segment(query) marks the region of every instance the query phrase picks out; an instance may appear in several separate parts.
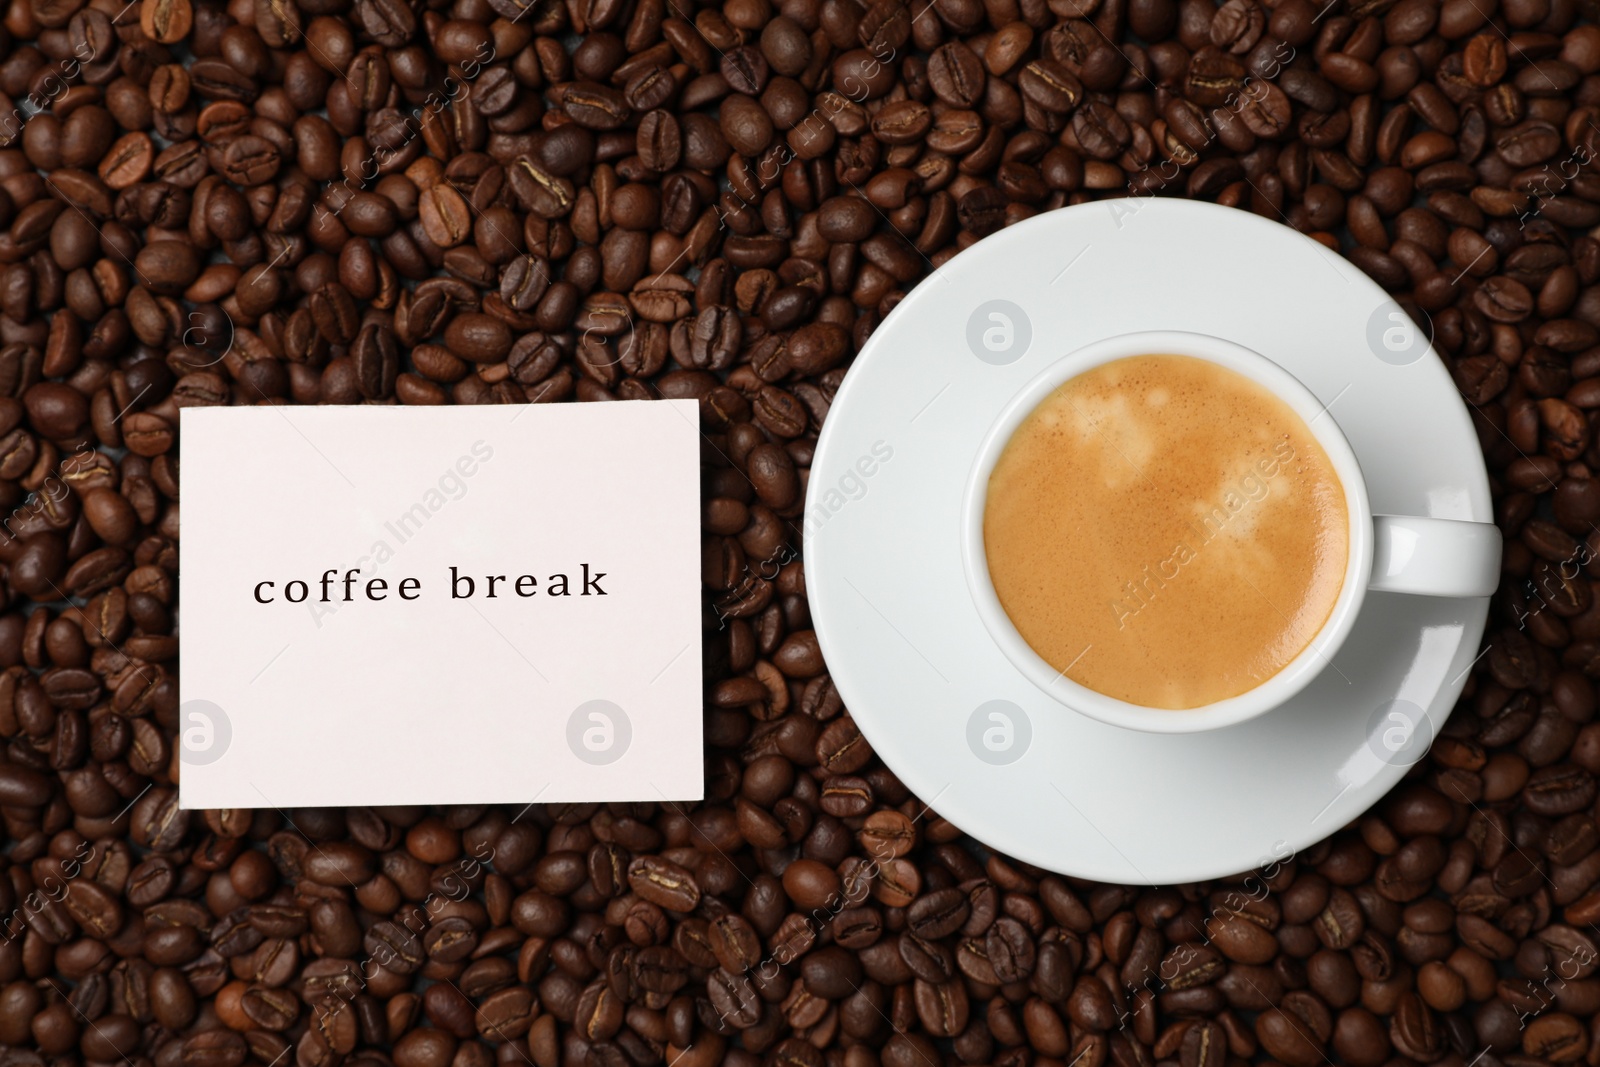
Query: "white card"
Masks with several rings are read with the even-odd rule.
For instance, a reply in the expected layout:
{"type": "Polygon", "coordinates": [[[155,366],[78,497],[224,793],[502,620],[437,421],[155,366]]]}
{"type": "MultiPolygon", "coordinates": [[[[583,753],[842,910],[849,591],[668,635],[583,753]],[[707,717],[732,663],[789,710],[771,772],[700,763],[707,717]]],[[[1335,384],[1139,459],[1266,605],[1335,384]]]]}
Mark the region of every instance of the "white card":
{"type": "Polygon", "coordinates": [[[693,400],[520,406],[186,408],[182,413],[180,805],[192,808],[687,800],[703,796],[698,408],[693,400]]]}

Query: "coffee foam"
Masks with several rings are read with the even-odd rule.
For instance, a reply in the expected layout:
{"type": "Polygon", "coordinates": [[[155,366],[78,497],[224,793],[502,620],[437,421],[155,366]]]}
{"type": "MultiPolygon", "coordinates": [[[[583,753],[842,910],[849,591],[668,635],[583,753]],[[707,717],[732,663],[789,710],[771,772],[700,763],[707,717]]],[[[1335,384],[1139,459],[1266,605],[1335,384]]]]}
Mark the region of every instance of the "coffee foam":
{"type": "Polygon", "coordinates": [[[991,475],[984,520],[986,554],[996,594],[1024,638],[1051,665],[1090,688],[1140,705],[1168,708],[1196,707],[1247,691],[1274,675],[1298,655],[1326,621],[1342,587],[1348,551],[1348,518],[1343,489],[1328,457],[1304,422],[1280,399],[1252,380],[1212,363],[1184,356],[1150,355],[1114,361],[1074,378],[1046,397],[1015,432],[991,475]]]}

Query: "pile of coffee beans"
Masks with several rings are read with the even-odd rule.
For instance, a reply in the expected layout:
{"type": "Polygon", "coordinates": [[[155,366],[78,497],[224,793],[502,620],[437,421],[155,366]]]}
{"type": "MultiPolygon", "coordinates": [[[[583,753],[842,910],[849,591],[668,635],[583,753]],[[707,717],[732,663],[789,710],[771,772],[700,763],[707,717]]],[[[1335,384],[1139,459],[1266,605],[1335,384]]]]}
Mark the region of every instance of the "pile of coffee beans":
{"type": "Polygon", "coordinates": [[[1107,1067],[1600,1065],[1600,830],[1597,825],[1600,527],[1600,243],[1584,231],[1600,223],[1600,33],[1584,0],[338,0],[10,0],[0,22],[0,651],[0,1064],[147,1067],[1107,1067]],[[1343,252],[1425,321],[1473,412],[1494,480],[1508,575],[1463,704],[1396,793],[1330,840],[1235,880],[1153,889],[1083,883],[1025,867],[963,838],[876,759],[832,686],[807,614],[798,519],[816,435],[852,356],[910,286],[971,242],[1040,211],[1126,194],[1200,197],[1280,220],[1343,252]],[[592,402],[660,396],[697,399],[705,437],[706,797],[704,803],[194,812],[177,809],[178,410],[196,404],[592,402]]]}

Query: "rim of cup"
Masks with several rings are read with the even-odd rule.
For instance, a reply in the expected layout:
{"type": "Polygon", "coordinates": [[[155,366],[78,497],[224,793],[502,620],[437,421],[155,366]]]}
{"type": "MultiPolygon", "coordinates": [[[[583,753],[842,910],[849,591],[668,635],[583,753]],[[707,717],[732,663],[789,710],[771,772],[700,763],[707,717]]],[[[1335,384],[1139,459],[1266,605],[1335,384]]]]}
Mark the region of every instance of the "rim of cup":
{"type": "Polygon", "coordinates": [[[1354,452],[1331,413],[1302,382],[1272,360],[1240,344],[1210,335],[1184,331],[1141,331],[1105,338],[1055,359],[1012,397],[983,439],[964,491],[962,506],[962,556],[968,587],[985,627],[1005,657],[1041,692],[1068,708],[1114,726],[1154,733],[1191,733],[1223,728],[1251,720],[1287,702],[1327,667],[1353,627],[1366,592],[1373,559],[1373,519],[1365,483],[1354,452]],[[1243,694],[1191,709],[1158,709],[1126,702],[1080,685],[1044,660],[1022,637],[1000,603],[990,578],[983,536],[983,521],[989,478],[1001,453],[1023,420],[1057,387],[1085,372],[1118,359],[1142,355],[1177,355],[1198,358],[1249,377],[1271,391],[1299,416],[1327,454],[1344,489],[1349,522],[1347,566],[1339,595],[1324,625],[1300,653],[1271,678],[1243,694]]]}

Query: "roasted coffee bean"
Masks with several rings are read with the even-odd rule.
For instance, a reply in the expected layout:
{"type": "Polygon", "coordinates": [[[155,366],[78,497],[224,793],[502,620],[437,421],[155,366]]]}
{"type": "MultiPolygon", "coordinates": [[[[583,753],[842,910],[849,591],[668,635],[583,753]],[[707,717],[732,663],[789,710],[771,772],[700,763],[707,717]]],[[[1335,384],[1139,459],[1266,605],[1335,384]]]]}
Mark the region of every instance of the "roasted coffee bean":
{"type": "Polygon", "coordinates": [[[982,63],[969,47],[959,42],[950,42],[936,49],[928,60],[927,71],[928,85],[938,98],[953,107],[970,108],[981,99],[985,83],[985,75],[982,63]]]}
{"type": "Polygon", "coordinates": [[[501,321],[485,314],[469,312],[457,315],[446,327],[444,338],[447,347],[462,358],[479,363],[496,363],[503,359],[510,350],[512,342],[510,329],[501,321]]]}
{"type": "Polygon", "coordinates": [[[368,399],[380,399],[390,395],[394,387],[399,365],[399,353],[392,334],[375,323],[364,327],[352,346],[352,352],[358,385],[362,396],[368,399]]]}
{"type": "Polygon", "coordinates": [[[153,0],[142,5],[139,19],[141,28],[146,36],[162,44],[172,44],[181,40],[189,34],[193,23],[193,13],[189,0],[153,0]]]}
{"type": "Polygon", "coordinates": [[[573,121],[590,130],[613,130],[626,122],[631,110],[623,95],[617,91],[597,84],[579,83],[568,88],[563,96],[563,108],[573,121]]]}
{"type": "Polygon", "coordinates": [[[700,898],[700,889],[692,875],[686,870],[667,861],[649,857],[641,857],[630,864],[627,875],[629,883],[641,897],[671,911],[688,912],[692,910],[700,898]]]}
{"type": "Polygon", "coordinates": [[[441,248],[453,248],[471,236],[472,222],[469,206],[457,189],[440,182],[421,192],[417,202],[418,216],[429,239],[441,248]]]}
{"type": "Polygon", "coordinates": [[[1196,52],[1189,61],[1183,84],[1185,98],[1203,107],[1215,107],[1232,106],[1239,98],[1244,88],[1246,77],[1245,68],[1231,57],[1208,46],[1196,52]]]}
{"type": "Polygon", "coordinates": [[[970,905],[966,894],[956,887],[949,887],[918,898],[908,910],[907,917],[911,930],[923,939],[936,939],[948,936],[961,928],[970,914],[970,905]]]}

